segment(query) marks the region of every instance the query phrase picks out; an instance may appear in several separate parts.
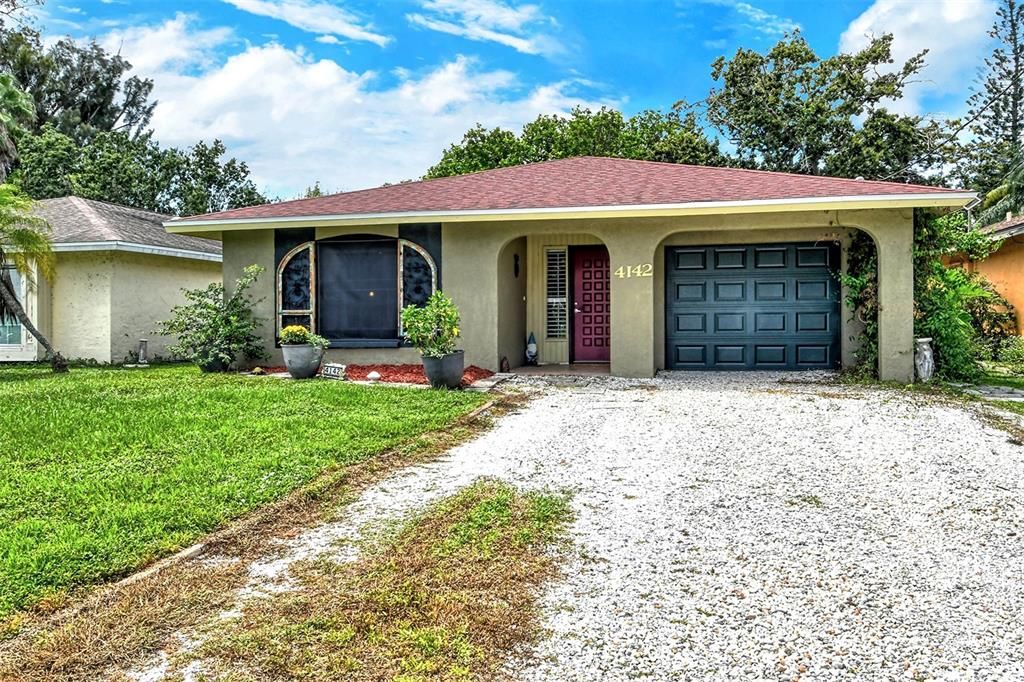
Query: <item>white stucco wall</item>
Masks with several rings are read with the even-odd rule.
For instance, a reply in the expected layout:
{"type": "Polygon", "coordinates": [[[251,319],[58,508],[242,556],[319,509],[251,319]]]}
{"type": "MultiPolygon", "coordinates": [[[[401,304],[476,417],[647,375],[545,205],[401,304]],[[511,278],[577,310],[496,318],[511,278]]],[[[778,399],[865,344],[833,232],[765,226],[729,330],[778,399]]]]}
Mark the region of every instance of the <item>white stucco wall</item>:
{"type": "Polygon", "coordinates": [[[168,319],[172,307],[185,302],[181,289],[202,288],[221,280],[221,263],[202,261],[172,257],[119,252],[114,255],[109,344],[111,362],[120,363],[126,359],[130,351],[137,351],[138,339],[147,338],[150,357],[168,357],[167,349],[175,339],[154,334],[159,321],[168,319]]]}

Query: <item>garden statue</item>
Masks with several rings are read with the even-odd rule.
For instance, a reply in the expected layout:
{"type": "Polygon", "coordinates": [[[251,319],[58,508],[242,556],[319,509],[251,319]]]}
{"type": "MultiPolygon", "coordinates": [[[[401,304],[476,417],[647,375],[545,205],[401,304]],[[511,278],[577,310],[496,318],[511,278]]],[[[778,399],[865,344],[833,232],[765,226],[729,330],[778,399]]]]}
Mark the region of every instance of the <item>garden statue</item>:
{"type": "Polygon", "coordinates": [[[922,382],[929,382],[933,376],[935,367],[933,351],[931,344],[932,338],[916,338],[915,356],[914,360],[915,364],[917,379],[922,382]]]}

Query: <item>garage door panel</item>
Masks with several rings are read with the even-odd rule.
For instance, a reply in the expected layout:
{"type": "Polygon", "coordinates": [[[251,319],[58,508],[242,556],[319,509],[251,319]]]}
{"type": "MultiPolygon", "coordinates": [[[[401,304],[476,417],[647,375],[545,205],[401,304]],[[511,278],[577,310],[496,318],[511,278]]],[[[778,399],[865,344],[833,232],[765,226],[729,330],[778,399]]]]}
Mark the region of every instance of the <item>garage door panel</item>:
{"type": "Polygon", "coordinates": [[[804,369],[836,367],[839,355],[840,291],[833,272],[838,262],[838,247],[809,244],[768,244],[762,245],[694,248],[685,246],[685,258],[671,248],[667,249],[666,296],[666,358],[670,368],[719,370],[734,369],[804,369]],[[704,264],[704,268],[675,266],[704,264]]]}
{"type": "Polygon", "coordinates": [[[686,270],[690,271],[706,269],[706,249],[677,249],[674,254],[674,268],[678,270],[686,270]]]}
{"type": "Polygon", "coordinates": [[[714,248],[714,261],[716,270],[728,270],[745,269],[747,264],[746,260],[747,252],[746,248],[714,248]]]}
{"type": "Polygon", "coordinates": [[[706,313],[684,313],[675,315],[675,329],[679,332],[684,332],[692,334],[697,333],[703,333],[707,331],[706,318],[706,313]]]}
{"type": "Polygon", "coordinates": [[[754,250],[754,267],[760,269],[783,268],[787,267],[787,257],[788,249],[785,247],[756,247],[754,250]]]}

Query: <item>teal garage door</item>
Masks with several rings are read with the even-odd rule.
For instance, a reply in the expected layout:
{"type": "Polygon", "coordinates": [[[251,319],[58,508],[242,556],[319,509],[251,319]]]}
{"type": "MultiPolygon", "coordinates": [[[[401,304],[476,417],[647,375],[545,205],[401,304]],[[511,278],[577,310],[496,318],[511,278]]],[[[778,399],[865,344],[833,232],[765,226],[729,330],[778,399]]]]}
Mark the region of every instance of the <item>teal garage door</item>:
{"type": "Polygon", "coordinates": [[[703,370],[821,369],[838,367],[840,343],[840,288],[835,275],[839,270],[839,245],[807,243],[777,244],[666,248],[666,364],[669,369],[703,370]]]}

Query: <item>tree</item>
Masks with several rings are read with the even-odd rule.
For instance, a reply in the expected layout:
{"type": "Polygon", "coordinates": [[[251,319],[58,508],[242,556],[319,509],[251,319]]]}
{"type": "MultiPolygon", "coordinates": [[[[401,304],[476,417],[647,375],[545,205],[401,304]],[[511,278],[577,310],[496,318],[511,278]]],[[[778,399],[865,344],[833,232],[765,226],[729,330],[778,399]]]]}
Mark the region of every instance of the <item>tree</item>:
{"type": "Polygon", "coordinates": [[[156,103],[149,100],[153,86],[152,80],[126,75],[132,68],[130,63],[119,55],[111,54],[95,42],[80,45],[69,38],[63,39],[48,48],[43,47],[38,31],[27,27],[15,29],[0,28],[0,71],[11,74],[33,98],[37,115],[35,133],[48,124],[82,144],[101,132],[121,131],[133,137],[144,134],[156,103]]]}
{"type": "MultiPolygon", "coordinates": [[[[100,200],[157,212],[172,213],[175,202],[175,178],[180,171],[179,159],[174,150],[162,150],[149,133],[135,138],[120,132],[103,132],[97,134],[90,143],[79,147],[78,156],[67,178],[72,194],[86,198],[100,200]]],[[[31,171],[31,157],[25,156],[23,166],[31,171]]]]}
{"type": "Polygon", "coordinates": [[[1002,0],[989,35],[998,42],[992,53],[985,61],[978,89],[968,99],[968,120],[975,119],[970,129],[973,136],[960,172],[963,182],[978,191],[986,193],[1001,185],[1021,153],[1024,136],[1024,5],[1015,0],[1002,0]]]}
{"type": "Polygon", "coordinates": [[[426,173],[427,178],[464,174],[488,169],[583,155],[603,156],[707,165],[722,165],[724,161],[716,142],[709,140],[700,128],[694,115],[648,110],[629,118],[617,111],[603,107],[596,112],[586,108],[577,107],[568,115],[542,115],[525,125],[519,135],[500,128],[488,130],[479,124],[467,131],[460,143],[451,145],[443,154],[441,160],[426,173]]]}
{"type": "Polygon", "coordinates": [[[178,152],[178,166],[171,198],[176,215],[188,216],[266,203],[267,199],[259,192],[250,178],[247,165],[233,158],[221,160],[226,153],[225,145],[218,139],[211,144],[200,142],[184,152],[178,152]]]}
{"type": "Polygon", "coordinates": [[[222,160],[225,150],[220,140],[210,145],[200,143],[185,152],[172,148],[162,149],[152,138],[151,133],[133,137],[123,132],[99,132],[88,144],[80,145],[48,123],[36,136],[24,136],[21,145],[21,161],[13,179],[28,195],[36,199],[75,195],[162,213],[189,215],[266,202],[250,179],[247,165],[234,159],[222,160]]]}
{"type": "MultiPolygon", "coordinates": [[[[30,213],[32,202],[11,184],[0,184],[0,266],[8,263],[31,283],[36,270],[46,278],[52,277],[55,261],[48,234],[48,226],[44,220],[30,213]]],[[[7,266],[0,268],[0,321],[18,321],[46,350],[54,372],[64,372],[68,370],[67,362],[31,321],[19,299],[7,266]]]]}
{"type": "MultiPolygon", "coordinates": [[[[735,145],[739,164],[771,170],[817,175],[826,174],[922,181],[922,170],[915,161],[929,148],[935,127],[923,125],[922,119],[890,113],[883,104],[901,98],[906,84],[924,65],[924,52],[915,55],[896,70],[890,70],[892,34],[883,35],[858,52],[820,59],[797,31],[764,53],[740,48],[732,58],[720,57],[712,63],[712,77],[722,85],[712,89],[704,104],[709,122],[735,145]]],[[[675,106],[682,111],[693,107],[682,101],[675,106]]]]}
{"type": "Polygon", "coordinates": [[[1004,219],[1007,213],[1017,211],[1024,205],[1024,159],[1018,161],[1011,167],[1000,185],[986,194],[977,217],[978,225],[987,225],[998,222],[1004,219]]]}
{"type": "Polygon", "coordinates": [[[16,138],[24,133],[25,127],[31,124],[34,114],[31,101],[9,74],[0,74],[0,183],[4,182],[18,157],[16,138]]]}
{"type": "Polygon", "coordinates": [[[488,130],[478,124],[465,133],[461,143],[453,144],[443,152],[441,160],[427,171],[425,178],[434,178],[465,174],[488,169],[518,165],[528,162],[527,148],[513,132],[498,128],[488,130]]]}

